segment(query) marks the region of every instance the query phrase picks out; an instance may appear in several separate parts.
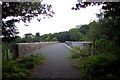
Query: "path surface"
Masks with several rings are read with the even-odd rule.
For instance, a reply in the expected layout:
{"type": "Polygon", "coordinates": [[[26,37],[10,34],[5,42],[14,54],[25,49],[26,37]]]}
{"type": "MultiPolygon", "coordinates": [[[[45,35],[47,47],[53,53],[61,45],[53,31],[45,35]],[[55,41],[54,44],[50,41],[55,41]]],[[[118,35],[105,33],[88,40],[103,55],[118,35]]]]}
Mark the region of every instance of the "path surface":
{"type": "Polygon", "coordinates": [[[69,50],[65,45],[64,43],[60,43],[56,44],[49,46],[46,47],[36,51],[37,53],[41,53],[46,59],[45,63],[41,65],[36,66],[32,71],[32,76],[30,77],[35,78],[80,78],[80,76],[79,72],[72,67],[71,63],[72,63],[69,59],[65,58],[65,56],[69,56],[70,55],[70,51],[69,50]]]}

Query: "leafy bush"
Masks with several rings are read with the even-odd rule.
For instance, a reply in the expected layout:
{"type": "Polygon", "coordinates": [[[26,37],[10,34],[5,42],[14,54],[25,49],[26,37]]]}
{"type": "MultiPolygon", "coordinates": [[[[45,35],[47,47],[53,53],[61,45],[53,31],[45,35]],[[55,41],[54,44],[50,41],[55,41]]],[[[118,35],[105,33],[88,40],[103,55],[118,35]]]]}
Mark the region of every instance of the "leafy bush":
{"type": "Polygon", "coordinates": [[[120,64],[119,66],[120,62],[119,59],[115,56],[111,54],[96,54],[98,55],[93,55],[86,57],[82,57],[78,59],[77,58],[77,62],[78,62],[75,66],[80,72],[83,77],[87,77],[88,79],[88,77],[94,79],[94,78],[100,80],[102,79],[100,78],[112,78],[116,79],[119,78],[120,70],[119,71],[120,64]]]}
{"type": "Polygon", "coordinates": [[[38,64],[42,64],[44,59],[41,55],[32,55],[30,56],[17,59],[14,61],[7,61],[5,64],[4,62],[2,68],[3,66],[3,76],[2,74],[3,78],[24,78],[30,75],[29,70],[34,67],[34,66],[38,64]]]}
{"type": "Polygon", "coordinates": [[[88,48],[86,47],[81,48],[78,46],[74,46],[76,47],[72,47],[71,52],[71,56],[69,56],[73,59],[75,59],[88,56],[89,55],[87,51],[88,51],[88,48]]]}
{"type": "Polygon", "coordinates": [[[109,79],[107,78],[114,79],[119,79],[120,71],[119,66],[120,68],[120,61],[119,57],[118,57],[115,55],[111,53],[101,53],[101,54],[99,53],[95,55],[92,55],[88,54],[87,48],[85,47],[81,49],[77,47],[73,47],[71,50],[72,54],[71,54],[70,58],[77,62],[74,66],[74,67],[78,69],[83,77],[86,78],[93,80],[101,80],[106,78],[109,79]]]}
{"type": "Polygon", "coordinates": [[[73,48],[72,46],[71,52],[74,53],[80,53],[81,49],[79,46],[74,46],[73,48]]]}
{"type": "Polygon", "coordinates": [[[72,53],[70,57],[70,58],[75,59],[80,58],[81,54],[77,53],[72,53]]]}

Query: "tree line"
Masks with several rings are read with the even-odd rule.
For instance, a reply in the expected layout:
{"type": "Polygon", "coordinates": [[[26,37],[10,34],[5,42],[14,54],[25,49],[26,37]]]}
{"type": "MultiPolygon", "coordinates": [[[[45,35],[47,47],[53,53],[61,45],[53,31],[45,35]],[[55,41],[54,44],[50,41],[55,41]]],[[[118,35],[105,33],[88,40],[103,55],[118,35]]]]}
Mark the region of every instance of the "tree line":
{"type": "Polygon", "coordinates": [[[52,33],[41,35],[40,37],[40,33],[37,33],[34,35],[31,33],[24,34],[23,38],[22,38],[18,36],[17,36],[16,40],[22,42],[39,42],[54,41],[58,41],[62,42],[69,41],[81,41],[86,40],[85,37],[85,36],[87,33],[89,29],[89,25],[77,25],[76,27],[69,30],[70,31],[66,31],[50,34],[52,33]]]}

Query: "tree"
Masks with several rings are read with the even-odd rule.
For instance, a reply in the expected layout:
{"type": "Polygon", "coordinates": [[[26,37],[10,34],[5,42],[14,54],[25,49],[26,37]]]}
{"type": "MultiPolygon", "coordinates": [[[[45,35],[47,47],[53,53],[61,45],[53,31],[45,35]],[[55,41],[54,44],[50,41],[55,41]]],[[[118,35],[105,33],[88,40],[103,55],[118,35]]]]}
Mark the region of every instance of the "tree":
{"type": "Polygon", "coordinates": [[[41,36],[41,41],[45,41],[47,37],[47,34],[45,34],[41,36]]]}
{"type": "Polygon", "coordinates": [[[89,26],[87,25],[82,25],[80,26],[76,26],[76,29],[80,31],[79,32],[83,34],[84,35],[88,32],[89,28],[89,26]]]}
{"type": "Polygon", "coordinates": [[[90,41],[94,41],[92,40],[99,38],[102,33],[101,30],[102,30],[100,24],[99,26],[98,22],[92,21],[94,22],[89,23],[88,27],[89,25],[89,29],[86,35],[86,39],[90,41]]]}
{"type": "Polygon", "coordinates": [[[33,37],[32,33],[28,33],[23,36],[26,38],[33,38],[33,37]]]}
{"type": "Polygon", "coordinates": [[[31,34],[33,33],[26,33],[28,34],[24,34],[24,39],[23,37],[22,42],[27,43],[25,42],[29,43],[34,42],[34,35],[31,34]]]}
{"type": "Polygon", "coordinates": [[[65,32],[59,32],[58,36],[58,40],[61,42],[69,41],[70,40],[70,36],[68,31],[63,31],[65,32]]]}
{"type": "MultiPolygon", "coordinates": [[[[104,4],[102,5],[103,13],[104,17],[100,18],[101,15],[98,15],[99,19],[99,25],[107,25],[104,27],[107,27],[107,31],[106,30],[102,30],[106,32],[102,32],[105,33],[109,38],[110,39],[114,39],[117,47],[117,44],[119,46],[120,45],[119,41],[120,37],[120,32],[119,34],[120,28],[120,22],[119,24],[120,20],[120,14],[119,16],[120,12],[120,1],[118,2],[80,2],[76,4],[76,7],[72,7],[73,10],[80,10],[80,8],[85,8],[90,5],[97,5],[104,4]],[[111,25],[110,27],[110,24],[108,28],[108,23],[111,23],[109,24],[114,23],[111,25]]],[[[106,28],[103,27],[103,29],[106,29],[106,28]]]]}
{"type": "Polygon", "coordinates": [[[38,31],[35,36],[38,37],[40,37],[40,33],[38,31]]]}
{"type": "MultiPolygon", "coordinates": [[[[76,3],[76,6],[71,8],[73,9],[71,10],[80,10],[80,8],[85,8],[91,5],[93,6],[96,5],[101,5],[102,3],[102,8],[104,11],[104,16],[107,17],[114,17],[115,19],[115,17],[119,18],[120,14],[119,16],[120,12],[120,1],[118,2],[106,2],[102,1],[100,2],[80,2],[76,3]]],[[[88,1],[90,0],[86,0],[88,1]]]]}
{"type": "Polygon", "coordinates": [[[33,39],[35,39],[32,41],[36,42],[40,42],[40,34],[41,33],[37,32],[34,37],[33,39]]]}
{"type": "MultiPolygon", "coordinates": [[[[97,78],[100,78],[102,74],[103,79],[104,78],[119,79],[120,79],[120,61],[120,41],[119,43],[120,37],[120,1],[118,2],[100,2],[102,3],[94,2],[81,2],[77,4],[76,3],[76,8],[73,7],[72,9],[79,10],[81,8],[85,8],[90,5],[92,4],[94,5],[99,4],[103,4],[102,6],[103,12],[103,16],[100,14],[97,15],[99,19],[97,22],[93,22],[89,24],[89,28],[90,27],[88,34],[89,33],[92,38],[93,44],[95,44],[93,49],[94,49],[95,52],[92,53],[97,53],[97,54],[90,56],[88,56],[88,62],[87,61],[87,57],[84,59],[82,60],[87,63],[84,65],[82,65],[85,70],[89,71],[91,71],[86,73],[89,77],[90,76],[95,78],[93,80],[97,78]],[[96,59],[99,59],[97,60],[92,60],[95,59],[95,56],[97,56],[96,59]],[[108,58],[108,57],[109,55],[113,55],[112,56],[108,58]],[[89,67],[89,68],[90,69],[86,68],[84,67],[89,67]],[[89,57],[91,57],[91,61],[89,58],[89,57]],[[97,65],[102,65],[100,66],[95,66],[97,65]],[[105,65],[103,65],[104,63],[105,61],[105,65]],[[108,63],[107,60],[107,58],[108,59],[108,63]],[[89,61],[91,62],[90,64],[89,62],[89,61]],[[114,56],[115,58],[112,57],[114,56]],[[89,66],[93,66],[91,67],[89,66]],[[103,77],[104,76],[106,77],[103,77]]],[[[81,70],[85,74],[85,71],[80,69],[78,70],[81,70]]]]}
{"type": "Polygon", "coordinates": [[[19,32],[18,31],[15,25],[15,22],[19,22],[21,20],[26,23],[26,22],[30,22],[31,20],[32,19],[36,17],[37,17],[37,20],[40,21],[41,19],[41,18],[37,16],[41,15],[48,16],[48,17],[52,17],[54,13],[51,9],[53,7],[50,5],[46,4],[42,4],[41,1],[39,2],[3,2],[2,5],[2,33],[4,37],[4,38],[9,40],[10,36],[11,37],[17,36],[15,35],[19,32]],[[12,19],[10,20],[5,21],[4,19],[8,18],[6,17],[12,17],[12,19]],[[13,17],[18,17],[16,18],[13,17]]]}
{"type": "Polygon", "coordinates": [[[50,40],[53,41],[57,41],[59,40],[55,37],[54,37],[50,40]]]}
{"type": "Polygon", "coordinates": [[[70,36],[70,40],[73,41],[79,41],[81,37],[81,33],[76,29],[70,29],[69,32],[70,36]]]}

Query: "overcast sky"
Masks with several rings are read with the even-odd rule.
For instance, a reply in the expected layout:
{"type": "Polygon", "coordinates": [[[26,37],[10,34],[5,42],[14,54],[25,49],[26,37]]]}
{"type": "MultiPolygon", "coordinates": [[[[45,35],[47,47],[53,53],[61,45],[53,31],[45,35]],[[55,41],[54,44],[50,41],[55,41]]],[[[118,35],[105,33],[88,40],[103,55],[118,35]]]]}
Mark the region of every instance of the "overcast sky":
{"type": "Polygon", "coordinates": [[[28,33],[32,33],[34,36],[37,31],[38,33],[39,31],[40,35],[51,33],[59,32],[63,31],[67,31],[72,28],[75,28],[76,25],[85,24],[87,24],[93,20],[97,19],[96,18],[96,13],[100,13],[99,12],[101,8],[101,6],[95,6],[93,7],[91,6],[84,9],[82,9],[78,11],[71,10],[72,7],[75,6],[76,2],[77,4],[77,0],[44,0],[43,4],[44,3],[47,3],[52,5],[53,8],[52,8],[55,13],[53,17],[54,18],[46,19],[48,18],[44,19],[43,19],[39,22],[36,20],[32,20],[30,24],[29,22],[29,26],[24,26],[23,22],[21,22],[18,24],[17,22],[16,26],[17,26],[20,33],[18,35],[22,37],[23,37],[24,34],[28,33]]]}

